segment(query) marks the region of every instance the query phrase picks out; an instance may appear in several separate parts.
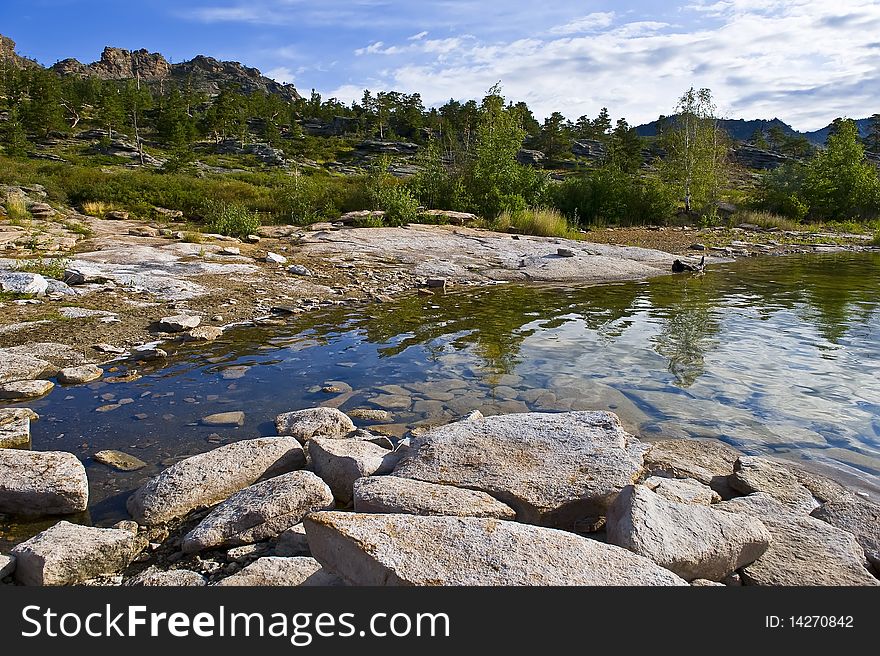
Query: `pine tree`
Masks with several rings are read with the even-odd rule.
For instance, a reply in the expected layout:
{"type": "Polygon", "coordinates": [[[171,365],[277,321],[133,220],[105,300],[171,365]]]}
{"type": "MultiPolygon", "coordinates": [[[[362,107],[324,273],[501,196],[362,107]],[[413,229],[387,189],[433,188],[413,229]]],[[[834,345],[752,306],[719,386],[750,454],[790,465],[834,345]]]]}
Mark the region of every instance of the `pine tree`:
{"type": "Polygon", "coordinates": [[[9,111],[6,122],[2,126],[2,136],[5,153],[12,155],[25,155],[29,145],[27,134],[23,125],[18,107],[13,105],[9,111]]]}

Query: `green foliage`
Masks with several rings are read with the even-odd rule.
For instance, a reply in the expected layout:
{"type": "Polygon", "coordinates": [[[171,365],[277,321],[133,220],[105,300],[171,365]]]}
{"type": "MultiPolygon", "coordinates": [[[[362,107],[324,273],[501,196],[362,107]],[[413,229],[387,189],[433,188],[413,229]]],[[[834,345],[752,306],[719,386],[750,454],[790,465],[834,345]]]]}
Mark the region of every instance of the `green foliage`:
{"type": "Polygon", "coordinates": [[[26,132],[17,107],[13,107],[8,113],[7,120],[2,127],[2,139],[5,151],[11,155],[21,156],[26,154],[29,144],[26,132]]]}
{"type": "Polygon", "coordinates": [[[715,109],[710,90],[689,88],[680,99],[676,109],[677,116],[667,124],[661,136],[661,143],[667,152],[667,157],[660,162],[660,169],[664,180],[676,190],[688,213],[693,210],[706,214],[713,213],[722,188],[727,180],[727,136],[716,122],[715,109]]]}
{"type": "Polygon", "coordinates": [[[788,164],[765,175],[757,194],[757,206],[795,219],[836,220],[855,218],[865,219],[880,216],[880,177],[875,167],[865,159],[863,148],[854,121],[841,121],[827,140],[827,147],[805,163],[788,164]]]}
{"type": "Polygon", "coordinates": [[[554,161],[570,157],[571,153],[572,138],[568,123],[563,115],[559,112],[553,112],[545,121],[538,136],[535,140],[535,145],[539,150],[543,151],[549,160],[554,161]]]}
{"type": "Polygon", "coordinates": [[[214,233],[242,238],[255,233],[261,225],[257,214],[241,204],[208,199],[203,203],[202,214],[208,231],[214,233]]]}
{"type": "Polygon", "coordinates": [[[417,222],[419,218],[419,201],[411,191],[405,185],[386,185],[380,190],[378,200],[378,207],[385,211],[384,219],[385,225],[399,226],[417,222]]]}
{"type": "Polygon", "coordinates": [[[662,224],[673,214],[676,206],[674,191],[661,180],[654,177],[639,178],[610,165],[606,165],[583,175],[570,178],[553,187],[551,194],[553,204],[573,223],[584,226],[601,225],[608,223],[623,225],[662,224]]]}

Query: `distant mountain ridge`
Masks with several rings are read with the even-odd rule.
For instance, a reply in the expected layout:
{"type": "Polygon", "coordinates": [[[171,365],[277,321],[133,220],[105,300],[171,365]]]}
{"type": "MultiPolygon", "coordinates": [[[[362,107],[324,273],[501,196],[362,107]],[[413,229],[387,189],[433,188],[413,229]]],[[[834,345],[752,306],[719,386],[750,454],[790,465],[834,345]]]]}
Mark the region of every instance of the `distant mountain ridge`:
{"type": "MultiPolygon", "coordinates": [[[[815,145],[824,145],[832,126],[832,123],[818,130],[806,132],[799,132],[791,126],[778,118],[774,118],[769,120],[761,119],[746,120],[742,119],[722,119],[718,122],[733,139],[741,141],[746,141],[751,138],[755,131],[760,129],[766,131],[773,127],[779,127],[786,135],[802,136],[815,145]]],[[[657,136],[658,119],[649,123],[640,125],[635,128],[639,135],[645,137],[657,136]]],[[[870,118],[856,119],[856,123],[861,137],[867,136],[870,122],[870,118]]]]}

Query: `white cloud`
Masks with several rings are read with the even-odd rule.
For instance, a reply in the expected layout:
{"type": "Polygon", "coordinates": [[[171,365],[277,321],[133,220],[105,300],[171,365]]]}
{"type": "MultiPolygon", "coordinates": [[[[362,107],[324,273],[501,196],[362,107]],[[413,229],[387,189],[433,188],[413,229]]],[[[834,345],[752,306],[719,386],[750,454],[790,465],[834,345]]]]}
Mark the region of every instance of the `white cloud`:
{"type": "Polygon", "coordinates": [[[409,39],[406,40],[412,41],[416,41],[422,39],[428,35],[430,33],[427,31],[421,31],[407,38],[409,39]]]}
{"type": "Polygon", "coordinates": [[[294,72],[288,67],[284,66],[280,66],[265,72],[266,76],[280,83],[293,84],[295,76],[294,72]]]}
{"type": "Polygon", "coordinates": [[[858,117],[874,114],[880,87],[880,38],[880,4],[872,0],[849,0],[832,5],[819,0],[725,0],[721,2],[701,2],[680,13],[681,25],[645,20],[620,23],[619,18],[590,33],[575,31],[575,26],[586,17],[530,38],[495,41],[477,38],[436,40],[437,46],[414,48],[412,43],[395,53],[384,43],[381,54],[406,54],[405,58],[394,59],[382,81],[385,87],[407,92],[420,91],[427,105],[441,104],[447,100],[479,97],[500,78],[505,95],[512,100],[525,100],[540,118],[558,110],[573,119],[583,114],[594,115],[605,105],[616,116],[624,115],[631,123],[650,121],[662,113],[671,113],[681,92],[691,86],[712,88],[718,105],[731,117],[770,118],[777,116],[801,129],[820,128],[839,115],[858,117]]]}
{"type": "Polygon", "coordinates": [[[555,26],[548,31],[553,34],[576,34],[592,32],[610,26],[615,18],[615,12],[595,12],[569,22],[563,25],[555,26]]]}

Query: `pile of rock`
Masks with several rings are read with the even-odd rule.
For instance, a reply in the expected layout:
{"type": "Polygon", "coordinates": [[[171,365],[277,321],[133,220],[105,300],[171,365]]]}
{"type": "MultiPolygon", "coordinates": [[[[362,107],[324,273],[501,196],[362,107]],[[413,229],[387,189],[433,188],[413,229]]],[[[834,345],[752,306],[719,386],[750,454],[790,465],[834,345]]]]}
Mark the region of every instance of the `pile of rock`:
{"type": "MultiPolygon", "coordinates": [[[[527,413],[485,417],[479,413],[396,443],[356,428],[350,417],[336,409],[321,407],[284,413],[275,418],[277,436],[243,440],[179,461],[143,485],[127,500],[132,521],[108,530],[60,523],[13,549],[16,582],[27,584],[70,584],[94,579],[137,585],[878,585],[880,508],[828,479],[774,461],[744,455],[718,441],[668,440],[648,444],[627,433],[610,412],[527,413]]],[[[26,490],[30,508],[46,512],[74,512],[85,507],[87,486],[81,464],[71,454],[0,453],[0,512],[21,511],[26,490]],[[52,459],[51,478],[36,478],[25,472],[41,469],[33,463],[16,463],[15,458],[52,459]]]]}

